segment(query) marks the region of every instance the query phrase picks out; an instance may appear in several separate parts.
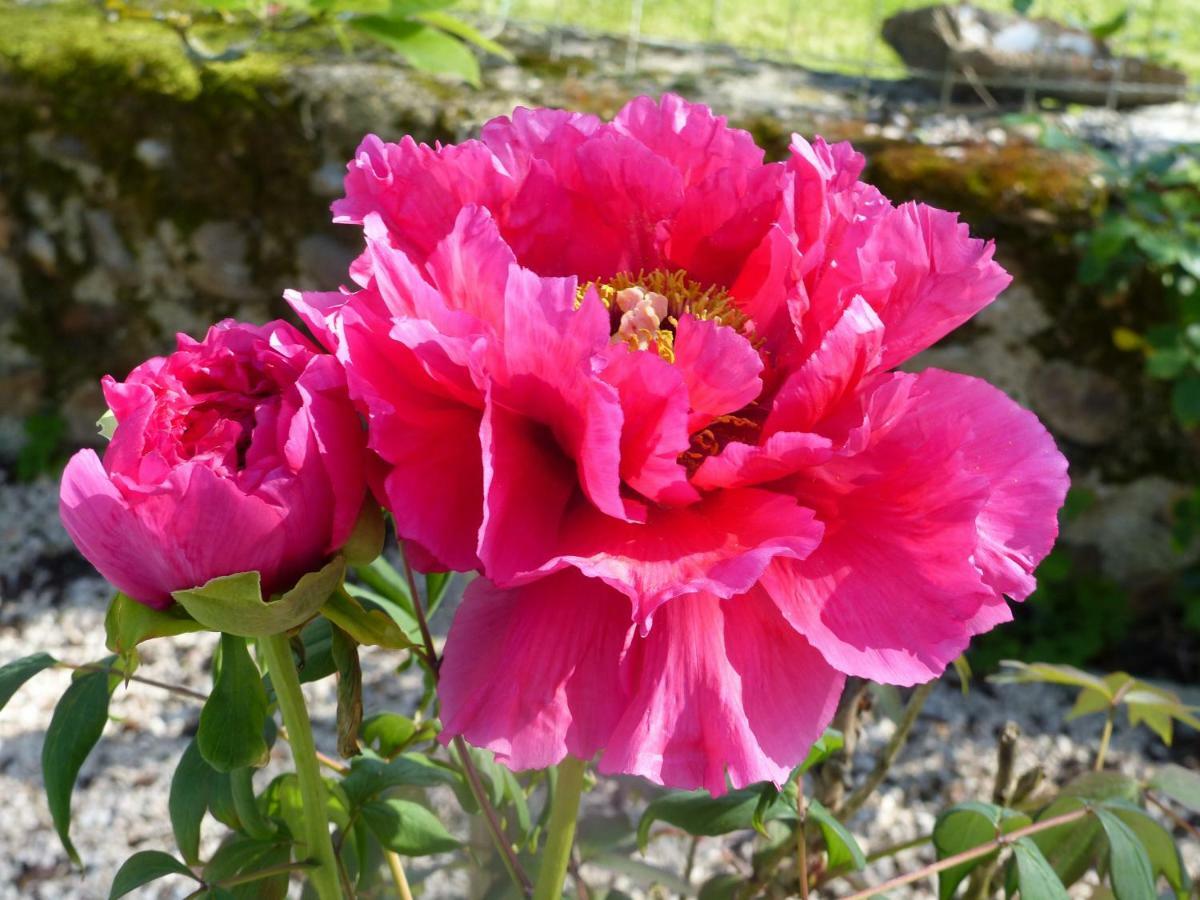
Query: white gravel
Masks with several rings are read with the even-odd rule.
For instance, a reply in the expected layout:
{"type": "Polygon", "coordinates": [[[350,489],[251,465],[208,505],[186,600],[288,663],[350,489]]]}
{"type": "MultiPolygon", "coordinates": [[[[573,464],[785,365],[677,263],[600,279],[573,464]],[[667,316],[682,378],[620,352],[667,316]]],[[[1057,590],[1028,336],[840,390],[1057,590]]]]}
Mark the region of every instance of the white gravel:
{"type": "MultiPolygon", "coordinates": [[[[142,684],[117,689],[111,708],[113,720],[83,769],[74,795],[72,836],[85,863],[83,872],[73,871],[53,831],[42,790],[39,759],[44,731],[70,673],[51,669],[31,680],[0,714],[0,792],[6,807],[0,818],[0,900],[90,900],[105,896],[117,865],[132,852],[143,849],[174,849],[166,808],[168,786],[176,762],[197,723],[198,703],[142,684]]],[[[1095,717],[1063,726],[1071,695],[1057,688],[976,686],[965,700],[949,682],[933,693],[912,739],[877,797],[851,824],[867,851],[929,833],[939,805],[990,794],[997,733],[1007,719],[1022,728],[1018,772],[1039,762],[1053,779],[1087,769],[1100,725],[1095,717]]],[[[111,591],[75,554],[56,517],[56,485],[45,481],[30,485],[0,485],[0,664],[43,649],[69,662],[89,662],[104,657],[103,616],[111,591]]],[[[189,635],[145,644],[139,675],[205,690],[213,635],[189,635]]],[[[414,673],[395,674],[398,656],[372,651],[363,653],[366,712],[412,708],[420,689],[414,673]]],[[[1145,731],[1120,728],[1113,744],[1112,765],[1142,777],[1171,755],[1145,731]]],[[[634,823],[649,791],[634,778],[604,781],[586,800],[587,815],[627,815],[634,823]]],[[[748,839],[702,839],[696,852],[693,885],[715,871],[748,870],[748,839]]],[[[412,880],[424,880],[425,896],[462,897],[468,892],[462,869],[448,869],[436,858],[410,864],[412,880]]],[[[332,753],[334,704],[331,683],[306,686],[321,747],[332,753]]],[[[646,858],[633,853],[629,859],[681,871],[689,842],[668,836],[654,839],[646,858]]],[[[896,726],[883,715],[872,715],[861,742],[855,770],[861,775],[896,726]]],[[[926,860],[928,850],[911,852],[871,867],[872,884],[926,860]]],[[[584,870],[594,887],[609,884],[649,897],[629,876],[590,866],[584,870]]],[[[1195,733],[1180,733],[1173,757],[1195,762],[1200,746],[1195,733]]],[[[135,895],[142,897],[183,897],[186,886],[168,879],[135,895]]],[[[451,811],[451,798],[439,794],[432,799],[458,835],[466,836],[466,823],[451,811]]],[[[288,766],[286,747],[280,745],[260,784],[288,766]]],[[[1194,876],[1200,876],[1200,847],[1185,843],[1185,859],[1194,876]]],[[[209,848],[219,836],[219,825],[204,833],[209,848]]],[[[901,896],[934,896],[924,886],[901,896]]]]}

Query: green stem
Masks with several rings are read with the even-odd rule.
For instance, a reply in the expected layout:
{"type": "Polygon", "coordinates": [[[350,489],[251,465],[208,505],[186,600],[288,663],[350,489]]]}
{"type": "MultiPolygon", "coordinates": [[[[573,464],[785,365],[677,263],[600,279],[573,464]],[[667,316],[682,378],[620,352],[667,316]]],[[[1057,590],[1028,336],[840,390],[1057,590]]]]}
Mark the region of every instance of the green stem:
{"type": "Polygon", "coordinates": [[[260,644],[274,686],[281,715],[288,734],[301,794],[305,833],[303,837],[308,853],[318,864],[311,870],[310,881],[320,900],[341,900],[342,894],[329,827],[326,790],[320,771],[312,730],[287,636],[282,633],[261,639],[260,644]]]}
{"type": "Polygon", "coordinates": [[[232,799],[239,819],[247,835],[258,840],[269,840],[275,836],[275,829],[263,815],[257,804],[252,783],[252,769],[247,767],[230,771],[230,782],[232,799]]]}
{"type": "Polygon", "coordinates": [[[565,878],[568,871],[584,780],[585,761],[568,756],[558,765],[558,775],[547,832],[547,838],[534,891],[534,900],[557,900],[561,898],[565,878]]]}
{"type": "Polygon", "coordinates": [[[1094,770],[1098,772],[1102,770],[1113,732],[1114,724],[1114,719],[1116,711],[1115,706],[1110,709],[1106,718],[1101,737],[1101,739],[1094,765],[1094,770]]]}

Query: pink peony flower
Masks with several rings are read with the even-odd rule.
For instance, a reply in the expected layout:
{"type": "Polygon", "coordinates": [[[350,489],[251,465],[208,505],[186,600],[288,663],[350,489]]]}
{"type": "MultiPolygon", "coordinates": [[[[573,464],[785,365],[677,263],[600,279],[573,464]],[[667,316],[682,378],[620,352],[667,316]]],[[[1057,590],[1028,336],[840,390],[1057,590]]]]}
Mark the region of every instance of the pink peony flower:
{"type": "Polygon", "coordinates": [[[701,106],[670,96],[632,101],[610,123],[564,111],[522,110],[484,126],[482,140],[438,148],[366,138],[351,165],[336,218],[364,226],[368,248],[351,270],[358,290],[288,297],[346,368],[350,390],[369,418],[369,445],[388,465],[380,490],[405,537],[428,566],[481,570],[450,629],[440,687],[445,737],[461,734],[518,770],[599,754],[600,772],[638,774],[665,785],[710,789],[785,778],[830,720],[847,673],[903,686],[935,678],[975,635],[1011,617],[1004,596],[1023,600],[1034,588],[1033,570],[1050,549],[1067,483],[1065,462],[1039,421],[983,381],[939,371],[900,373],[894,368],[966,321],[1010,282],[988,243],[972,239],[955,215],[914,203],[896,207],[858,178],[864,160],[848,146],[794,138],[787,161],[767,165],[751,138],[701,106]]]}
{"type": "Polygon", "coordinates": [[[148,606],[165,609],[173,591],[198,586],[215,577],[259,570],[265,594],[290,588],[300,576],[315,569],[348,538],[364,500],[365,434],[346,393],[344,374],[335,359],[320,352],[292,326],[279,321],[260,327],[227,320],[212,327],[201,343],[180,334],[176,353],[144,362],[122,383],[106,376],[102,389],[118,424],[101,462],[93,450],[81,450],[67,465],[61,484],[60,511],[64,526],[83,555],[118,589],[148,606]]]}

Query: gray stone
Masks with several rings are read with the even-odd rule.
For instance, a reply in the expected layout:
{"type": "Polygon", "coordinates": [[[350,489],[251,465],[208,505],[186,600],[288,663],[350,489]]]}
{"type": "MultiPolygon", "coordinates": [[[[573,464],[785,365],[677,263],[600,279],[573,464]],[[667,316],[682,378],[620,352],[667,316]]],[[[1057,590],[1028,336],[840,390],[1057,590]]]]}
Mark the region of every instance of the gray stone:
{"type": "Polygon", "coordinates": [[[203,223],[192,235],[190,244],[195,259],[187,268],[189,279],[198,290],[223,299],[246,300],[256,297],[260,291],[252,282],[252,273],[248,260],[248,239],[243,229],[237,223],[229,221],[216,221],[203,223]]]}
{"type": "Polygon", "coordinates": [[[89,209],[83,214],[92,251],[98,263],[108,270],[111,275],[127,278],[133,273],[134,266],[132,257],[124,241],[118,232],[111,212],[103,209],[89,209]]]}
{"type": "Polygon", "coordinates": [[[58,270],[58,250],[52,238],[43,229],[34,229],[28,235],[25,242],[25,249],[28,256],[44,274],[54,276],[58,270]]]}
{"type": "Polygon", "coordinates": [[[152,170],[160,170],[166,168],[173,159],[173,149],[168,142],[152,138],[144,138],[135,145],[134,155],[143,165],[152,170]]]}
{"type": "Polygon", "coordinates": [[[73,298],[80,303],[100,307],[113,307],[117,300],[117,284],[108,270],[96,266],[75,282],[71,292],[73,298]]]}
{"type": "Polygon", "coordinates": [[[1094,504],[1064,527],[1062,538],[1069,545],[1095,547],[1104,574],[1123,586],[1135,588],[1147,585],[1182,570],[1200,558],[1200,540],[1181,550],[1173,547],[1171,522],[1173,506],[1188,493],[1188,487],[1158,476],[1149,476],[1123,485],[1094,485],[1093,491],[1097,498],[1094,504]]]}
{"type": "Polygon", "coordinates": [[[359,251],[327,234],[310,234],[301,240],[296,247],[296,280],[293,287],[310,290],[330,290],[348,281],[348,267],[359,251]]]}
{"type": "Polygon", "coordinates": [[[1094,370],[1082,368],[1063,360],[1052,360],[1040,366],[1032,375],[1030,399],[1033,407],[1055,433],[1086,446],[1100,446],[1109,442],[1122,431],[1129,402],[1120,385],[1115,379],[1094,370]]]}
{"type": "Polygon", "coordinates": [[[987,87],[1023,91],[1031,84],[1039,93],[1078,103],[1136,105],[1183,100],[1187,79],[1183,70],[1144,59],[1114,54],[1107,44],[1084,29],[1073,28],[1047,18],[1030,18],[1009,13],[984,10],[966,3],[950,5],[934,5],[898,12],[883,22],[883,37],[911,69],[935,77],[947,69],[965,74],[973,83],[981,83],[987,87]]]}

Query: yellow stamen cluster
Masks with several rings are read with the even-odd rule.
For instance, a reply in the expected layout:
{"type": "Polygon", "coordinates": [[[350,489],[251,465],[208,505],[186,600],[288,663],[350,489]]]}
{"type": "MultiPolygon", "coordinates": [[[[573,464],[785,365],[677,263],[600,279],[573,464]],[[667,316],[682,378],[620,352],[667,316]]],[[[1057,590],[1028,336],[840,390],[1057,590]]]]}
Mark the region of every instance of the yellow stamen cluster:
{"type": "Polygon", "coordinates": [[[674,362],[674,334],[681,316],[688,313],[698,319],[715,321],[745,334],[750,321],[734,304],[729,294],[722,288],[715,286],[706,287],[691,278],[682,270],[645,270],[637,272],[624,272],[602,281],[580,283],[577,292],[577,302],[581,304],[589,289],[594,288],[612,316],[614,340],[625,343],[633,349],[648,349],[653,347],[661,357],[669,362],[674,362]]]}

